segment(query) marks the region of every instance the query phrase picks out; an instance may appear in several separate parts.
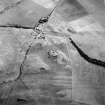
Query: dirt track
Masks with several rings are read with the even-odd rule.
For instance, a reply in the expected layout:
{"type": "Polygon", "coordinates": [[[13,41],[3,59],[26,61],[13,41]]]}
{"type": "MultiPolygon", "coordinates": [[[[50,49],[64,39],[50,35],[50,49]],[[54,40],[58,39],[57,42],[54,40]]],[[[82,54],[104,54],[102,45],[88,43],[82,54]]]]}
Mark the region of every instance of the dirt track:
{"type": "MultiPolygon", "coordinates": [[[[104,26],[100,20],[98,14],[101,14],[102,12],[99,12],[94,14],[90,14],[90,11],[82,6],[76,2],[73,2],[69,4],[67,0],[63,2],[56,8],[49,21],[45,28],[43,29],[47,34],[45,35],[45,39],[35,39],[33,42],[33,30],[32,27],[36,24],[40,17],[45,16],[51,11],[52,7],[48,9],[41,5],[35,3],[35,0],[21,0],[23,1],[15,0],[1,0],[0,11],[0,83],[5,82],[4,84],[0,86],[0,105],[34,105],[32,104],[41,105],[82,105],[89,104],[93,105],[96,104],[100,104],[100,105],[104,104],[104,95],[105,75],[104,77],[105,72],[103,67],[97,66],[87,62],[80,56],[78,52],[70,42],[70,41],[66,39],[65,35],[68,36],[70,35],[80,48],[90,57],[105,61],[105,56],[104,52],[105,50],[104,45],[105,47],[104,34],[104,26]],[[23,66],[21,80],[14,81],[13,80],[18,76],[21,64],[24,58],[24,56],[29,46],[32,41],[33,43],[23,66]],[[49,51],[54,51],[53,53],[58,56],[52,56],[53,54],[49,56],[49,51]],[[9,24],[14,26],[12,27],[8,27],[9,24]],[[17,28],[13,25],[19,25],[17,28]],[[71,28],[75,30],[70,32],[71,28]],[[29,27],[29,29],[25,29],[25,27],[29,27]],[[1,27],[6,25],[7,27],[1,27]],[[13,82],[7,82],[12,80],[13,82]],[[95,14],[97,17],[95,18],[95,14]]],[[[99,6],[97,9],[101,7],[99,6]]],[[[104,11],[102,7],[103,12],[104,11]]]]}

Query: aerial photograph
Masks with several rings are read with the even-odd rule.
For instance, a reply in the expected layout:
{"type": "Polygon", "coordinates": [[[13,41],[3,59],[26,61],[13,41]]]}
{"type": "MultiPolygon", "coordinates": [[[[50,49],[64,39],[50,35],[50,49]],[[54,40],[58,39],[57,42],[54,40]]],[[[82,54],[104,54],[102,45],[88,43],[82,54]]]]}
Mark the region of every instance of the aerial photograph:
{"type": "Polygon", "coordinates": [[[105,105],[105,0],[0,0],[0,105],[105,105]]]}

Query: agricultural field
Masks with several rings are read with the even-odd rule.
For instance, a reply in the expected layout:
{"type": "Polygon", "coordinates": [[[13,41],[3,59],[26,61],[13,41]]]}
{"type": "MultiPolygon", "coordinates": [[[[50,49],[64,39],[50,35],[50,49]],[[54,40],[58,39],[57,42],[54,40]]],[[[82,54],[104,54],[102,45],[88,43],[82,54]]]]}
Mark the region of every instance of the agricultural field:
{"type": "Polygon", "coordinates": [[[104,5],[102,0],[89,0],[85,1],[81,0],[0,0],[0,105],[104,105],[105,103],[105,35],[104,31],[105,27],[105,11],[104,5]],[[43,21],[43,17],[48,17],[46,18],[43,21]]]}

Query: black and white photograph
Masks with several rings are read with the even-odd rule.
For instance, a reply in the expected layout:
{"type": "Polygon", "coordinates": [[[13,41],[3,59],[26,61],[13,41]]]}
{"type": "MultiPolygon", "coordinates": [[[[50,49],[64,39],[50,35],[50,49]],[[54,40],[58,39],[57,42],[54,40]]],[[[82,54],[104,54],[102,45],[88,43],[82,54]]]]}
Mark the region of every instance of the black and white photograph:
{"type": "Polygon", "coordinates": [[[105,0],[0,0],[0,105],[105,105],[105,0]]]}

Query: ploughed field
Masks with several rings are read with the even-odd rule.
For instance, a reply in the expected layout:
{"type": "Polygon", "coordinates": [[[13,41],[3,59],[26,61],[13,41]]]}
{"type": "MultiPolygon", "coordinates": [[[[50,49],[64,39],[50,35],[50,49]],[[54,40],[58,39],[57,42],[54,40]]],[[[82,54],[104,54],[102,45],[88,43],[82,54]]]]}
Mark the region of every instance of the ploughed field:
{"type": "Polygon", "coordinates": [[[100,24],[100,22],[96,19],[94,19],[94,15],[89,14],[89,12],[76,1],[69,3],[69,1],[67,0],[64,2],[62,1],[57,7],[54,12],[51,16],[48,23],[41,27],[45,34],[40,34],[35,40],[34,37],[39,34],[32,29],[32,28],[37,22],[40,18],[49,14],[57,2],[51,1],[49,2],[45,0],[47,2],[42,5],[36,0],[1,0],[0,3],[0,105],[85,105],[92,104],[90,105],[98,104],[103,105],[104,101],[104,93],[105,75],[104,68],[96,65],[91,64],[81,57],[78,52],[66,37],[71,36],[72,38],[83,51],[88,55],[93,58],[99,59],[103,61],[105,60],[104,48],[105,44],[104,39],[104,28],[100,24]],[[53,7],[50,8],[51,5],[46,3],[52,3],[53,7]],[[12,25],[12,28],[7,26],[12,25]],[[28,49],[30,51],[27,53],[28,49]],[[30,48],[31,42],[32,44],[30,48]]]}

